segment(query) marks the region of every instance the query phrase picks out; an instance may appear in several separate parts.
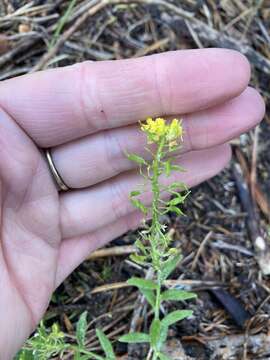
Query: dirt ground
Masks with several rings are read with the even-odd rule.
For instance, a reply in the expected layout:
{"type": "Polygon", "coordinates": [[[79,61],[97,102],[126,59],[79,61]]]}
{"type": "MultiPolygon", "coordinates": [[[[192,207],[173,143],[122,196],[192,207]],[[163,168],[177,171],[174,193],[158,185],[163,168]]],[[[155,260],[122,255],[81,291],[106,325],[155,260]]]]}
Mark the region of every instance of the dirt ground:
{"type": "MultiPolygon", "coordinates": [[[[88,59],[99,60],[129,58],[171,50],[204,47],[227,47],[239,50],[249,58],[252,66],[252,85],[258,89],[265,99],[268,112],[259,128],[233,141],[233,159],[229,167],[213,179],[193,189],[185,208],[186,217],[169,217],[165,219],[174,237],[175,245],[181,247],[184,261],[173,275],[175,285],[198,292],[198,300],[186,304],[194,310],[194,316],[174,327],[170,334],[170,346],[176,359],[270,359],[270,279],[268,275],[270,260],[270,114],[270,1],[233,0],[213,1],[188,0],[88,1],[77,1],[66,20],[62,24],[69,2],[65,0],[39,1],[1,0],[0,5],[0,80],[45,68],[61,66],[88,59]],[[263,238],[265,249],[261,250],[258,237],[263,238]]],[[[128,330],[138,295],[134,289],[123,287],[123,283],[133,274],[144,275],[143,269],[132,265],[128,259],[137,232],[130,232],[115,240],[107,247],[111,249],[109,257],[98,253],[96,258],[85,261],[56,291],[45,317],[48,325],[56,321],[60,323],[62,330],[72,335],[79,315],[85,310],[89,311],[88,345],[93,349],[98,348],[94,332],[96,326],[103,328],[107,335],[113,340],[128,330]],[[117,288],[111,288],[113,283],[119,283],[117,288]],[[118,255],[121,248],[125,255],[118,255]]],[[[144,348],[127,349],[126,345],[114,343],[120,359],[137,359],[144,359],[144,348]]],[[[147,312],[143,312],[139,326],[142,330],[147,323],[147,312]]],[[[181,306],[175,302],[172,306],[176,308],[181,306]]]]}

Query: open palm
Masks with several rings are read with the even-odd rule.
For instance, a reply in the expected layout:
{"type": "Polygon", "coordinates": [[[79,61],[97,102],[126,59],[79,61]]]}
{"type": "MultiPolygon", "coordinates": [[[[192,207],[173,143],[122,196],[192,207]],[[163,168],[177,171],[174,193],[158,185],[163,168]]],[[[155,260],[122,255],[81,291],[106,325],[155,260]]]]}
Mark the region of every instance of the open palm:
{"type": "MultiPolygon", "coordinates": [[[[185,174],[177,175],[191,187],[221,171],[230,158],[230,148],[225,142],[258,124],[264,113],[264,104],[258,93],[253,89],[247,87],[249,79],[249,66],[244,57],[234,51],[215,49],[171,52],[139,59],[96,63],[88,62],[60,69],[46,71],[6,81],[0,84],[0,194],[1,209],[0,278],[1,295],[0,300],[0,348],[1,360],[11,359],[42,317],[45,311],[53,291],[64,279],[93,250],[139,224],[141,215],[130,206],[127,193],[139,182],[134,165],[125,158],[124,150],[146,156],[144,148],[145,140],[138,130],[137,122],[149,116],[182,116],[185,131],[184,142],[180,162],[187,170],[185,174]],[[57,169],[68,186],[74,190],[63,193],[59,193],[53,181],[41,149],[52,147],[52,155],[57,169]]],[[[147,194],[144,201],[149,202],[151,198],[147,194]]]]}

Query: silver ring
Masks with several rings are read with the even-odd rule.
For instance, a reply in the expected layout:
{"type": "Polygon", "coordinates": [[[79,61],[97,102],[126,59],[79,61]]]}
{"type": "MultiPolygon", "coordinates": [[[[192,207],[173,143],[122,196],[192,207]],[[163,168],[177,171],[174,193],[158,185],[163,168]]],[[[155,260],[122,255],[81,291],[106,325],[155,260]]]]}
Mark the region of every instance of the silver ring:
{"type": "Polygon", "coordinates": [[[65,191],[71,190],[70,189],[65,183],[61,177],[54,163],[51,155],[51,151],[50,149],[46,149],[45,152],[46,157],[50,171],[56,183],[60,190],[65,191]]]}

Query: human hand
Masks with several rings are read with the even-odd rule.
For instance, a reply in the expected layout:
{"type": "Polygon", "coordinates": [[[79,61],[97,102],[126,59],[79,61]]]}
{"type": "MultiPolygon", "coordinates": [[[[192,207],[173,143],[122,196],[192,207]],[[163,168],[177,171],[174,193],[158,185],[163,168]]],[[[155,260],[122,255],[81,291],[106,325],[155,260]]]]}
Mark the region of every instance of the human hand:
{"type": "Polygon", "coordinates": [[[139,224],[141,216],[129,203],[128,192],[140,181],[132,163],[126,159],[124,151],[137,153],[144,156],[145,137],[138,130],[137,122],[149,116],[171,116],[182,118],[185,135],[180,164],[187,169],[187,173],[174,175],[191,187],[216,174],[226,165],[230,158],[230,147],[226,142],[253,127],[263,118],[264,104],[259,94],[253,89],[247,87],[250,74],[249,65],[243,56],[233,51],[216,49],[171,52],[139,59],[108,62],[87,62],[68,67],[41,72],[5,81],[0,84],[0,188],[1,214],[0,281],[1,286],[0,309],[1,324],[0,331],[0,346],[1,360],[11,359],[43,316],[53,291],[92,251],[139,224]],[[74,190],[59,193],[52,179],[48,166],[40,149],[52,147],[52,156],[56,167],[67,185],[74,190]]]}

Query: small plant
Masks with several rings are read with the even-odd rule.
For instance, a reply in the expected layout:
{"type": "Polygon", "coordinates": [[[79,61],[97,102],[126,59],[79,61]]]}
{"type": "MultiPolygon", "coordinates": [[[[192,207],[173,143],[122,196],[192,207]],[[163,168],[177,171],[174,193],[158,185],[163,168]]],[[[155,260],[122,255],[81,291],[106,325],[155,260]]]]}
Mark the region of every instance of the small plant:
{"type": "Polygon", "coordinates": [[[58,324],[53,324],[50,330],[46,329],[45,324],[41,322],[34,336],[28,340],[23,348],[16,357],[15,360],[47,360],[57,356],[60,358],[67,352],[72,352],[74,355],[73,360],[86,360],[90,359],[99,360],[115,360],[116,358],[114,354],[112,346],[109,340],[106,336],[100,329],[96,329],[96,333],[105,356],[102,356],[87,350],[86,343],[87,321],[87,312],[83,312],[78,321],[76,329],[76,344],[71,344],[66,342],[67,339],[65,334],[61,332],[58,324]]]}
{"type": "MultiPolygon", "coordinates": [[[[136,332],[122,336],[118,341],[128,343],[149,343],[149,351],[147,360],[169,360],[168,356],[162,351],[167,338],[169,327],[179,321],[192,315],[192,310],[179,310],[173,311],[161,317],[162,302],[171,301],[182,301],[195,298],[196,294],[176,289],[164,290],[165,281],[175,269],[181,260],[181,254],[179,249],[171,247],[172,240],[160,218],[171,211],[179,215],[184,215],[179,205],[183,204],[189,192],[186,186],[180,182],[173,182],[167,185],[161,183],[161,176],[169,178],[173,171],[185,171],[178,165],[174,164],[174,158],[169,156],[181,146],[183,132],[181,122],[175,119],[168,123],[162,118],[153,119],[148,117],[145,124],[141,124],[141,129],[147,136],[147,143],[153,145],[153,149],[147,148],[153,158],[150,162],[135,154],[128,154],[127,158],[139,165],[140,173],[145,181],[141,189],[135,190],[130,193],[131,203],[144,214],[146,220],[149,215],[152,219],[150,226],[145,224],[145,230],[141,232],[140,237],[135,243],[138,252],[131,255],[131,260],[151,270],[152,277],[146,279],[133,277],[127,281],[129,285],[137,287],[146,299],[152,308],[153,316],[148,333],[136,332]],[[140,199],[148,184],[152,195],[152,201],[149,207],[145,206],[140,199]]],[[[77,324],[76,335],[76,344],[65,343],[65,334],[60,331],[58,325],[54,324],[51,331],[47,330],[42,322],[34,336],[28,340],[24,348],[17,356],[16,360],[46,360],[56,356],[61,356],[68,351],[74,352],[74,360],[86,360],[90,359],[101,360],[116,360],[111,342],[101,330],[97,329],[96,333],[105,356],[88,351],[86,347],[87,313],[83,312],[77,324]]],[[[108,272],[104,270],[103,275],[108,272]]]]}
{"type": "Polygon", "coordinates": [[[170,176],[173,171],[184,171],[181,167],[173,163],[174,158],[169,155],[179,149],[183,133],[181,122],[174,118],[169,124],[162,118],[153,119],[148,117],[145,124],[141,124],[141,130],[146,133],[148,144],[154,144],[154,150],[146,148],[152,155],[152,161],[147,161],[138,155],[132,154],[127,155],[129,159],[139,165],[140,173],[144,179],[143,190],[139,189],[131,192],[130,197],[132,204],[141,211],[146,217],[150,215],[152,219],[151,223],[141,234],[141,238],[136,241],[137,253],[130,256],[133,261],[152,270],[152,279],[144,279],[133,277],[128,280],[129,284],[138,288],[147,300],[153,311],[153,318],[148,333],[130,333],[121,337],[118,341],[129,343],[149,343],[150,349],[147,359],[158,360],[164,360],[169,359],[167,355],[161,352],[166,341],[169,326],[193,314],[191,310],[179,310],[171,312],[161,319],[160,314],[162,302],[169,301],[182,301],[197,297],[194,293],[173,289],[163,290],[165,281],[177,266],[181,259],[181,254],[179,250],[170,246],[172,239],[159,218],[172,211],[178,215],[184,215],[178,206],[183,204],[190,191],[180,182],[173,182],[168,185],[162,184],[160,180],[161,175],[170,176]],[[150,184],[152,195],[152,202],[150,207],[146,207],[139,198],[145,190],[145,184],[150,184]],[[169,195],[170,199],[164,201],[164,196],[169,195]]]}

